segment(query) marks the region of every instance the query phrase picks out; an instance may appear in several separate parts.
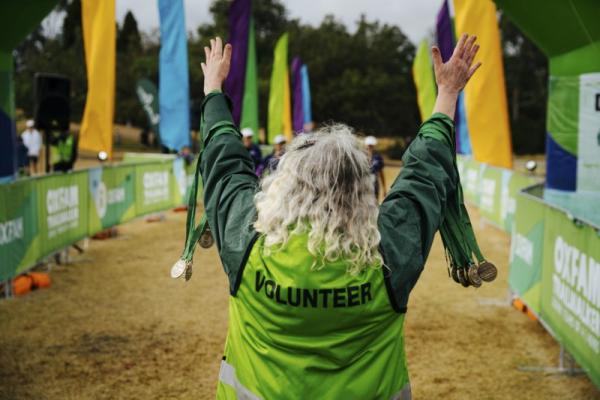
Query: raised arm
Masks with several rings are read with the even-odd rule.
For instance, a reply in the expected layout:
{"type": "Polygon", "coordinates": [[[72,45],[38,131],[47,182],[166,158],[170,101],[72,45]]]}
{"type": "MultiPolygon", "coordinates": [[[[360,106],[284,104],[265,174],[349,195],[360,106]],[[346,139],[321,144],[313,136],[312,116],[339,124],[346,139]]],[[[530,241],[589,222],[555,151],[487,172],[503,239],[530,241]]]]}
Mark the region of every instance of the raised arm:
{"type": "Polygon", "coordinates": [[[245,260],[247,251],[255,235],[252,225],[256,214],[253,199],[259,183],[254,172],[254,163],[241,141],[241,135],[232,118],[228,99],[221,92],[221,87],[229,72],[231,56],[231,45],[227,44],[224,49],[220,37],[211,41],[211,48],[205,47],[206,62],[201,64],[204,75],[204,91],[206,96],[202,106],[202,137],[204,148],[200,161],[200,166],[203,182],[205,212],[225,270],[229,278],[230,290],[233,294],[237,288],[238,274],[245,260]]]}
{"type": "Polygon", "coordinates": [[[439,50],[436,46],[432,50],[438,93],[433,116],[421,125],[417,136],[403,157],[403,168],[381,206],[378,224],[382,238],[381,248],[385,261],[391,272],[388,277],[388,289],[392,291],[396,309],[401,312],[405,310],[408,297],[422,270],[430,250],[433,239],[443,220],[448,201],[455,193],[458,177],[455,161],[454,128],[453,118],[458,95],[480,64],[471,65],[478,48],[473,37],[462,35],[450,60],[446,63],[442,62],[439,50]]]}

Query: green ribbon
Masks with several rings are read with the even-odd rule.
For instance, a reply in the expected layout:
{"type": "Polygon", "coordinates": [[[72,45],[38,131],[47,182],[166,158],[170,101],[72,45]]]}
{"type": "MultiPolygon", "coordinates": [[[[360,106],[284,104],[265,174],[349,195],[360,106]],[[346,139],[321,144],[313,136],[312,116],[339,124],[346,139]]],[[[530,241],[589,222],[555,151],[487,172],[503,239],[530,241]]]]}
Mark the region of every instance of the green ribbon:
{"type": "Polygon", "coordinates": [[[200,153],[197,164],[193,183],[188,201],[188,209],[186,221],[186,236],[184,250],[180,258],[187,262],[192,262],[195,247],[203,233],[205,233],[208,228],[208,224],[206,214],[204,213],[201,218],[199,224],[195,226],[197,199],[201,153],[200,153]]]}
{"type": "Polygon", "coordinates": [[[440,232],[447,259],[449,263],[450,268],[468,268],[485,261],[484,257],[477,242],[475,234],[468,213],[464,204],[464,198],[456,161],[454,159],[454,168],[458,178],[456,193],[454,197],[449,203],[444,215],[444,219],[440,227],[440,232]]]}
{"type": "MultiPolygon", "coordinates": [[[[187,262],[192,262],[194,251],[196,245],[204,233],[210,230],[207,219],[206,214],[203,214],[198,225],[195,226],[197,201],[197,195],[200,178],[200,166],[204,148],[207,142],[222,134],[231,133],[225,129],[218,133],[220,127],[231,125],[231,121],[223,121],[215,123],[211,126],[211,132],[218,132],[212,136],[209,132],[204,132],[206,125],[204,117],[204,110],[202,110],[200,128],[201,136],[199,145],[200,149],[193,182],[188,203],[188,209],[186,223],[186,236],[184,250],[180,258],[187,262]]],[[[207,94],[207,99],[214,94],[221,92],[217,90],[207,94]]],[[[229,104],[229,100],[226,96],[226,100],[229,104]]]]}
{"type": "MultiPolygon", "coordinates": [[[[188,202],[188,207],[186,219],[186,235],[184,249],[180,259],[181,259],[187,262],[192,262],[195,247],[201,237],[209,228],[207,218],[205,213],[201,216],[199,224],[195,225],[196,218],[197,198],[198,189],[200,178],[200,165],[204,147],[203,136],[202,134],[200,141],[200,148],[194,176],[194,180],[192,185],[188,202]]],[[[200,131],[203,132],[204,120],[203,115],[202,114],[200,131]]]]}

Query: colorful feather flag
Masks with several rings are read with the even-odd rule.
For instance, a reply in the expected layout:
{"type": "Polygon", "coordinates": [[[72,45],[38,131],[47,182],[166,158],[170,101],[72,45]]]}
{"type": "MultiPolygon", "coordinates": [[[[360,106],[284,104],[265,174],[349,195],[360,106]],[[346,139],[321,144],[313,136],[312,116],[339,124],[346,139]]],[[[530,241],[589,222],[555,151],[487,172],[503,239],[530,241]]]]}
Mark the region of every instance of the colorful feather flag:
{"type": "Polygon", "coordinates": [[[274,54],[273,70],[271,75],[268,113],[268,137],[269,143],[273,143],[274,137],[280,134],[284,134],[289,142],[292,138],[291,113],[289,78],[287,58],[288,34],[284,33],[278,40],[275,47],[274,54]]]}
{"type": "Polygon", "coordinates": [[[83,0],[81,5],[82,9],[82,23],[88,85],[88,90],[79,139],[79,148],[97,152],[106,151],[112,159],[113,143],[113,127],[115,88],[116,58],[116,37],[115,0],[83,0]]]}

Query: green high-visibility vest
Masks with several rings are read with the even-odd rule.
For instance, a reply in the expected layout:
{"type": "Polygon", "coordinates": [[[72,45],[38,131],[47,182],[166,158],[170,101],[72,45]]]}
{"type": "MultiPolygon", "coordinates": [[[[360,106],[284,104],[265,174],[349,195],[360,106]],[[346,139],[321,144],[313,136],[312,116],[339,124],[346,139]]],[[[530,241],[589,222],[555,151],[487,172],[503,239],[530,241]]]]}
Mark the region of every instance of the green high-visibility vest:
{"type": "Polygon", "coordinates": [[[71,160],[73,149],[73,135],[69,135],[63,140],[58,140],[55,144],[51,146],[51,159],[53,164],[60,162],[67,162],[71,160]]]}
{"type": "Polygon", "coordinates": [[[259,239],[253,247],[245,267],[237,295],[229,300],[229,328],[224,357],[222,361],[217,394],[217,399],[378,399],[407,398],[410,390],[405,358],[403,332],[404,315],[393,310],[386,290],[382,268],[368,268],[357,277],[347,273],[348,264],[343,261],[328,264],[316,271],[312,267],[315,258],[307,251],[307,234],[292,237],[284,249],[268,255],[264,254],[263,238],[259,239]]]}

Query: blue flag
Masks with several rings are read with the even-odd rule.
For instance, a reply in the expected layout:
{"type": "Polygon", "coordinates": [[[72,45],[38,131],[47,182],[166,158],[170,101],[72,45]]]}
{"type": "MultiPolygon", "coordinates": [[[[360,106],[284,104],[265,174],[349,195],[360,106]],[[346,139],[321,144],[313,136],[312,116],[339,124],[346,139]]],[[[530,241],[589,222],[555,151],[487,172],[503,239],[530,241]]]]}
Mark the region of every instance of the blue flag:
{"type": "Polygon", "coordinates": [[[161,45],[159,69],[159,99],[160,121],[159,126],[161,142],[167,148],[178,151],[185,147],[190,145],[190,120],[187,42],[183,4],[183,0],[158,0],[160,19],[161,45]]]}
{"type": "Polygon", "coordinates": [[[308,124],[312,123],[311,94],[310,91],[310,85],[307,65],[303,64],[300,70],[301,77],[302,83],[302,89],[303,111],[304,123],[308,124]]]}

